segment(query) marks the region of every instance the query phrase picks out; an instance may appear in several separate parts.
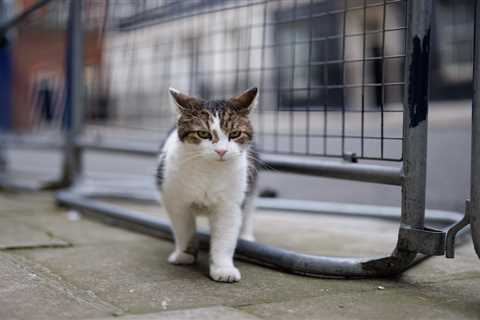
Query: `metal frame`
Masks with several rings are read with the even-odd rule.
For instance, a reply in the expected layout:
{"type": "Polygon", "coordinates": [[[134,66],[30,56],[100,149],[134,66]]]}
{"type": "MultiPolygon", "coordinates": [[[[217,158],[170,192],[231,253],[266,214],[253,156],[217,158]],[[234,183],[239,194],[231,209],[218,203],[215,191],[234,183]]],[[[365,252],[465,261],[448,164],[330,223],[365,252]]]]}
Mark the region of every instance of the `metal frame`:
{"type": "Polygon", "coordinates": [[[415,239],[414,234],[422,235],[429,232],[424,229],[425,210],[426,173],[428,110],[428,90],[429,78],[430,38],[432,7],[432,1],[413,1],[409,3],[408,17],[409,21],[405,77],[406,88],[404,92],[404,106],[403,157],[402,209],[401,224],[398,242],[399,255],[412,256],[412,252],[420,251],[420,238],[415,239]],[[413,236],[404,236],[404,230],[409,230],[413,236]]]}
{"type": "MultiPolygon", "coordinates": [[[[361,278],[394,276],[417,264],[429,256],[412,254],[408,255],[395,253],[386,257],[367,257],[363,258],[319,256],[303,254],[255,242],[239,240],[237,246],[235,257],[249,262],[291,273],[315,277],[344,278],[361,278]]],[[[57,204],[80,210],[87,215],[118,227],[125,228],[165,239],[172,240],[172,235],[168,221],[145,214],[95,200],[89,197],[96,197],[96,192],[94,191],[88,196],[73,192],[58,192],[57,197],[57,204]]],[[[389,220],[398,220],[398,214],[395,208],[383,208],[383,214],[376,213],[382,207],[365,206],[362,213],[361,207],[344,205],[296,201],[284,203],[277,200],[263,202],[261,198],[259,207],[265,209],[286,210],[290,212],[331,213],[329,210],[340,211],[343,216],[377,218],[389,220]]],[[[433,221],[448,226],[456,221],[461,215],[457,213],[441,212],[432,212],[433,221]]],[[[204,232],[197,232],[200,243],[200,248],[207,249],[209,242],[209,235],[204,232]]],[[[115,194],[104,194],[100,196],[111,196],[115,194]]]]}
{"type": "MultiPolygon", "coordinates": [[[[445,254],[445,237],[447,229],[437,230],[425,228],[425,197],[427,134],[429,60],[430,50],[430,22],[432,10],[432,0],[408,1],[408,26],[404,98],[403,167],[399,169],[394,167],[329,161],[297,159],[278,155],[263,155],[263,159],[269,167],[289,172],[402,186],[402,202],[398,243],[391,256],[376,258],[345,258],[305,255],[257,243],[240,240],[237,249],[237,257],[259,264],[302,275],[325,277],[358,278],[393,276],[404,271],[425,257],[445,254]]],[[[141,198],[127,194],[124,190],[104,189],[102,193],[99,185],[86,192],[81,190],[82,184],[81,149],[123,152],[147,155],[156,154],[154,150],[137,146],[105,144],[101,145],[81,141],[80,137],[82,112],[84,108],[81,89],[82,78],[81,65],[83,57],[78,53],[73,70],[72,94],[75,111],[72,115],[72,127],[66,139],[66,179],[74,188],[57,194],[58,204],[75,208],[114,224],[130,228],[165,238],[171,239],[171,232],[167,222],[141,213],[106,204],[92,198],[110,196],[141,198]]],[[[295,211],[323,213],[338,211],[345,215],[362,213],[362,206],[353,207],[346,205],[298,202],[261,199],[262,208],[286,209],[295,211]]],[[[79,10],[81,1],[72,1],[71,13],[75,26],[71,29],[73,48],[80,49],[81,21],[79,10]]],[[[393,218],[392,209],[370,206],[363,209],[363,217],[393,218]]],[[[461,214],[437,212],[435,221],[447,227],[461,219],[461,214]]],[[[478,179],[472,178],[472,202],[478,209],[478,179]]],[[[208,245],[208,234],[199,233],[203,248],[208,245]]],[[[474,123],[478,122],[479,112],[474,112],[474,123]]],[[[478,220],[474,220],[473,229],[478,231],[478,220]]],[[[479,102],[477,89],[475,104],[479,102]]],[[[475,155],[479,155],[480,149],[475,149],[475,155]]],[[[473,142],[477,148],[479,138],[473,142]]],[[[479,162],[479,156],[471,160],[479,162]]],[[[478,210],[472,215],[478,217],[478,210]]],[[[478,90],[478,78],[475,85],[478,90]]]]}
{"type": "MultiPolygon", "coordinates": [[[[266,166],[259,169],[267,170],[273,170],[299,174],[305,174],[317,176],[358,181],[400,186],[403,182],[403,174],[401,168],[392,166],[356,163],[352,163],[344,161],[309,159],[304,157],[299,157],[274,154],[260,154],[260,160],[266,166]]],[[[84,148],[93,151],[108,152],[125,153],[156,157],[159,154],[157,148],[145,147],[139,146],[133,143],[124,142],[120,143],[116,143],[103,141],[97,141],[93,142],[80,139],[78,144],[84,148]]]]}
{"type": "Polygon", "coordinates": [[[472,99],[471,146],[471,180],[470,199],[466,200],[465,212],[464,217],[448,230],[447,234],[446,253],[446,258],[454,258],[455,254],[455,247],[456,235],[460,232],[464,231],[469,225],[471,228],[471,235],[476,253],[480,258],[480,31],[480,0],[475,0],[475,7],[474,32],[473,91],[472,99]]]}
{"type": "MultiPolygon", "coordinates": [[[[408,21],[409,21],[405,78],[406,88],[404,98],[404,140],[403,151],[404,161],[402,170],[374,165],[340,163],[311,160],[307,161],[275,155],[263,155],[263,160],[269,166],[278,170],[298,173],[397,185],[402,185],[401,224],[397,246],[390,256],[379,258],[342,258],[304,255],[256,243],[239,241],[237,255],[252,262],[277,268],[290,272],[313,276],[342,277],[374,277],[389,276],[400,273],[416,263],[418,253],[426,255],[443,255],[445,247],[445,234],[443,230],[434,230],[425,228],[425,193],[428,98],[429,46],[430,20],[432,9],[432,0],[419,0],[408,5],[408,21]]],[[[170,230],[166,222],[144,215],[89,199],[98,195],[94,187],[88,196],[75,191],[59,193],[57,199],[60,204],[91,212],[118,223],[171,238],[170,230]]],[[[91,145],[84,143],[82,147],[91,149],[125,152],[135,151],[151,155],[151,150],[132,150],[129,146],[91,145]]],[[[203,244],[209,243],[207,235],[200,234],[203,244]]],[[[456,222],[454,218],[450,223],[456,222]]]]}
{"type": "Polygon", "coordinates": [[[401,161],[402,126],[389,127],[390,120],[401,120],[403,109],[401,105],[401,93],[405,84],[400,67],[405,60],[406,0],[360,1],[279,1],[269,0],[232,2],[223,0],[197,2],[193,6],[184,1],[170,2],[147,1],[146,6],[133,9],[132,2],[110,1],[107,27],[105,34],[105,57],[112,57],[104,84],[108,87],[117,112],[112,112],[110,121],[90,119],[87,126],[103,136],[109,136],[106,132],[121,127],[132,129],[140,127],[143,132],[168,130],[175,117],[169,108],[155,108],[169,103],[167,93],[156,89],[175,85],[206,98],[227,96],[248,86],[259,86],[261,92],[253,121],[256,128],[256,146],[261,152],[288,155],[337,158],[354,153],[354,159],[393,161],[401,161]],[[376,75],[374,80],[359,69],[365,67],[369,70],[373,68],[385,70],[385,76],[376,75]],[[377,93],[377,106],[369,105],[370,91],[377,93]],[[128,105],[143,100],[134,114],[128,111],[128,105]],[[360,50],[363,44],[374,45],[375,50],[360,50]],[[175,38],[167,31],[175,27],[175,38]],[[369,17],[367,26],[363,17],[366,13],[369,17]],[[230,40],[230,34],[235,34],[235,41],[230,40]],[[236,61],[230,66],[224,61],[236,61]],[[279,81],[279,74],[283,75],[284,81],[279,81]],[[149,125],[137,121],[148,120],[149,125]],[[385,50],[379,50],[384,42],[385,50]],[[363,77],[354,76],[362,73],[363,77]],[[214,40],[218,45],[212,46],[214,40]]]}
{"type": "MultiPolygon", "coordinates": [[[[66,84],[69,89],[70,107],[74,114],[67,115],[69,124],[66,130],[66,134],[58,141],[49,141],[37,140],[33,137],[24,137],[0,133],[0,187],[7,190],[24,191],[53,190],[73,185],[76,175],[80,173],[81,163],[81,148],[76,145],[73,140],[78,136],[82,127],[83,109],[80,105],[83,98],[83,51],[82,8],[82,1],[70,1],[67,37],[66,60],[67,65],[65,74],[66,84]],[[21,148],[54,149],[63,152],[62,176],[52,181],[36,181],[28,184],[17,182],[14,177],[10,177],[7,172],[8,164],[6,153],[7,147],[12,145],[21,148]]],[[[50,4],[54,0],[40,0],[4,23],[0,25],[0,37],[4,36],[8,30],[28,18],[38,10],[50,4]]]]}
{"type": "Polygon", "coordinates": [[[61,182],[65,186],[71,186],[81,174],[82,170],[82,150],[75,141],[79,137],[83,128],[84,114],[84,104],[83,100],[84,94],[84,43],[82,17],[82,1],[71,1],[69,11],[69,22],[68,28],[69,32],[67,48],[68,52],[67,75],[67,99],[70,99],[69,103],[70,107],[67,113],[67,130],[65,138],[63,170],[63,176],[61,182]]]}
{"type": "Polygon", "coordinates": [[[470,221],[472,232],[472,236],[476,253],[480,258],[480,1],[476,0],[475,19],[475,24],[474,28],[475,32],[473,77],[474,81],[473,87],[474,91],[473,95],[472,112],[472,139],[471,162],[471,196],[469,209],[470,217],[470,221]]]}

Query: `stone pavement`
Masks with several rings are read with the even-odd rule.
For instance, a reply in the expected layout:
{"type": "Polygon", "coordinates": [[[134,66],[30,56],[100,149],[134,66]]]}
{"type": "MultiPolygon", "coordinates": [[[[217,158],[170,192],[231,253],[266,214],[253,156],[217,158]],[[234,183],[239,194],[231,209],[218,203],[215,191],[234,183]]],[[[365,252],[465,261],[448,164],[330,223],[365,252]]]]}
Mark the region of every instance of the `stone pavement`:
{"type": "MultiPolygon", "coordinates": [[[[400,319],[480,319],[480,261],[474,253],[471,242],[458,248],[456,260],[448,260],[442,257],[432,258],[407,272],[397,279],[349,280],[315,279],[292,275],[242,262],[236,262],[244,278],[237,284],[215,283],[208,278],[208,256],[203,252],[197,265],[180,267],[165,263],[172,246],[170,242],[111,227],[85,218],[63,208],[56,208],[50,193],[25,194],[0,193],[0,319],[126,319],[130,320],[159,319],[400,319]]],[[[397,226],[383,221],[269,212],[257,213],[257,237],[259,241],[305,252],[329,255],[377,255],[390,253],[395,241],[397,226]]],[[[156,206],[123,204],[152,214],[161,215],[162,209],[156,206]]]]}

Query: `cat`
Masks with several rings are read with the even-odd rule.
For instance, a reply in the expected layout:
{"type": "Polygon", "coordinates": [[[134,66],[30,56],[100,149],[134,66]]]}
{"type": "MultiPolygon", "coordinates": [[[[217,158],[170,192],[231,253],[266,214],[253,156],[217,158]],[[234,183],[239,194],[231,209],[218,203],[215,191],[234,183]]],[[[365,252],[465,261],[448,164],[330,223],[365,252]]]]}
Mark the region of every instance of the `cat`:
{"type": "Polygon", "coordinates": [[[254,107],[257,95],[257,88],[252,88],[230,99],[222,100],[206,100],[193,97],[170,88],[170,93],[175,103],[178,115],[176,126],[170,133],[161,148],[157,173],[157,185],[171,222],[176,247],[167,260],[173,264],[194,264],[199,246],[195,237],[196,228],[195,215],[204,214],[208,216],[210,227],[210,259],[209,274],[213,280],[223,282],[237,282],[242,278],[239,270],[234,266],[233,257],[238,238],[254,242],[252,214],[254,208],[255,188],[257,176],[255,165],[256,155],[252,144],[253,130],[249,115],[254,107]]]}

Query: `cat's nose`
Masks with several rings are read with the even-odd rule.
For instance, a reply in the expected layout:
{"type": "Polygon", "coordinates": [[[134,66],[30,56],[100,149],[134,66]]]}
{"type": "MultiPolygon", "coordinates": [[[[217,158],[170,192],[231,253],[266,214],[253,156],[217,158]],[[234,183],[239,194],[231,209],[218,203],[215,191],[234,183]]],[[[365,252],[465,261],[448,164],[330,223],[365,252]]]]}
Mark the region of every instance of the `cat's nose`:
{"type": "Polygon", "coordinates": [[[215,149],[215,152],[221,157],[223,157],[227,151],[226,149],[215,149]]]}

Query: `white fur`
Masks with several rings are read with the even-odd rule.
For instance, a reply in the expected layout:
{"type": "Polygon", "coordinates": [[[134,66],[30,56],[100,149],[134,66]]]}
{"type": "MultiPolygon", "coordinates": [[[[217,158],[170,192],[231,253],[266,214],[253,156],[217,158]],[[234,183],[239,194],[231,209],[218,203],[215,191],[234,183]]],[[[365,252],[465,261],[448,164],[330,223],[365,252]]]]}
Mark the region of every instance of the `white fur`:
{"type": "Polygon", "coordinates": [[[239,281],[241,277],[240,273],[233,263],[233,255],[240,232],[242,231],[241,239],[253,240],[253,229],[251,225],[250,212],[253,207],[253,199],[245,199],[245,194],[247,187],[248,163],[247,150],[233,141],[229,141],[228,136],[221,130],[219,118],[215,117],[211,127],[216,130],[219,136],[219,140],[216,144],[206,138],[198,145],[181,142],[176,131],[172,132],[165,143],[162,154],[164,158],[164,173],[161,191],[164,204],[171,220],[175,239],[175,249],[169,258],[169,262],[176,264],[184,264],[193,263],[195,259],[194,255],[185,252],[194,244],[195,227],[195,214],[207,214],[209,219],[211,234],[210,257],[210,275],[215,281],[232,282],[239,281]],[[222,158],[214,151],[219,148],[228,150],[222,158]],[[241,208],[244,201],[246,205],[243,213],[241,208]]]}

